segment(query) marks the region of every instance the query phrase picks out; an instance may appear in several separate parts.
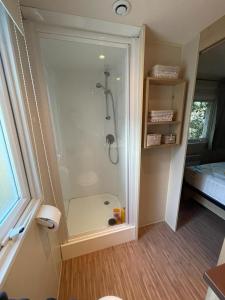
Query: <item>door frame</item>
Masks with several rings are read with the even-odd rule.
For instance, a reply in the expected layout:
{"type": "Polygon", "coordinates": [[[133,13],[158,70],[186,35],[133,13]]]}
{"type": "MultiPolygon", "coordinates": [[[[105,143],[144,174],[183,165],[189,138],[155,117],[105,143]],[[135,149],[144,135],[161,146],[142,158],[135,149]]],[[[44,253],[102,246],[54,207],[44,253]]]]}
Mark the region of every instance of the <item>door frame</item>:
{"type": "Polygon", "coordinates": [[[183,181],[188,140],[188,132],[189,124],[191,113],[191,107],[193,100],[196,81],[197,69],[198,65],[199,53],[211,47],[216,44],[225,39],[225,16],[224,16],[206,28],[197,36],[190,42],[183,46],[182,53],[182,65],[184,69],[184,75],[188,82],[188,86],[186,108],[184,124],[183,131],[183,135],[182,144],[180,148],[172,151],[169,180],[168,186],[167,201],[165,219],[166,221],[173,230],[176,231],[178,223],[179,210],[180,206],[181,193],[183,181]],[[188,63],[191,62],[191,65],[188,63]]]}
{"type": "MultiPolygon", "coordinates": [[[[129,137],[130,143],[129,148],[128,179],[129,183],[128,194],[129,199],[128,212],[129,217],[127,226],[135,229],[131,239],[136,239],[138,236],[138,222],[139,202],[140,180],[141,148],[142,105],[144,66],[144,49],[145,27],[139,27],[139,37],[121,36],[112,35],[110,32],[105,34],[101,33],[83,31],[72,28],[66,28],[61,26],[36,23],[32,20],[26,20],[24,23],[26,36],[31,59],[36,86],[39,97],[39,108],[45,131],[45,141],[48,146],[48,155],[50,163],[53,183],[56,188],[56,196],[57,202],[62,202],[62,192],[60,186],[59,172],[56,167],[57,163],[56,148],[51,146],[54,144],[53,137],[53,131],[51,123],[49,120],[50,113],[48,105],[48,98],[46,86],[44,82],[44,72],[41,60],[39,39],[40,35],[50,35],[54,38],[58,37],[66,39],[77,38],[81,38],[85,37],[95,42],[99,39],[103,44],[105,40],[108,43],[122,45],[129,45],[130,51],[130,84],[129,91],[130,95],[129,110],[129,137]]],[[[65,214],[64,207],[58,203],[61,210],[65,219],[65,214]]],[[[67,240],[69,239],[67,227],[66,229],[67,235],[67,240]]],[[[131,26],[131,33],[134,27],[131,26]]],[[[96,19],[96,22],[102,22],[96,19]]]]}

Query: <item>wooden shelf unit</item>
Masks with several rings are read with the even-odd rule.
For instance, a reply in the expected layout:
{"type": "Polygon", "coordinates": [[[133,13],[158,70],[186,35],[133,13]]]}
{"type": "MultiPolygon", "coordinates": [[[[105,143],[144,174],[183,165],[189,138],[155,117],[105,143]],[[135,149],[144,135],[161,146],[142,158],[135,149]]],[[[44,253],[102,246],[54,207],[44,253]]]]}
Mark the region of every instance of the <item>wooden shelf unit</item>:
{"type": "Polygon", "coordinates": [[[149,77],[147,76],[145,86],[145,96],[144,111],[143,118],[144,116],[143,137],[143,147],[146,149],[160,148],[164,148],[180,144],[181,142],[183,122],[185,102],[186,85],[186,81],[181,79],[160,79],[149,77]],[[163,144],[155,146],[147,146],[147,134],[150,133],[170,134],[171,133],[176,134],[176,144],[163,144]],[[148,119],[148,113],[152,110],[172,110],[176,111],[174,120],[170,122],[166,121],[158,122],[150,122],[148,119]]]}

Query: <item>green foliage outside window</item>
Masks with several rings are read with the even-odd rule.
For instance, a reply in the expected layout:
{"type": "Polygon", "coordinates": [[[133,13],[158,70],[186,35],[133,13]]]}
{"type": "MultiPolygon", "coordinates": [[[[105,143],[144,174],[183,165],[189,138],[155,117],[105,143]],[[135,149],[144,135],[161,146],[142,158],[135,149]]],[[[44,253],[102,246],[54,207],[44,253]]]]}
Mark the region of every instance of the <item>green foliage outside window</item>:
{"type": "Polygon", "coordinates": [[[207,135],[208,127],[210,110],[211,106],[209,102],[205,101],[194,101],[192,105],[192,109],[190,122],[189,129],[189,140],[198,140],[207,138],[207,135]]]}

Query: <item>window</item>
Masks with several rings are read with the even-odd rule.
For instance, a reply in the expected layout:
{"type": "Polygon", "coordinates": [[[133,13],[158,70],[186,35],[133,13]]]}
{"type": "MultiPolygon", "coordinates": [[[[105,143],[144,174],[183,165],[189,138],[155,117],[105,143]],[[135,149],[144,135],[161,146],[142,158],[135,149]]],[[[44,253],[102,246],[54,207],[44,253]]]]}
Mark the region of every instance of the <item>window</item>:
{"type": "Polygon", "coordinates": [[[29,201],[30,197],[26,175],[22,157],[12,110],[6,83],[3,69],[0,62],[0,242],[6,236],[8,231],[14,227],[29,201]]]}
{"type": "Polygon", "coordinates": [[[3,223],[7,216],[19,200],[19,193],[16,182],[15,174],[14,174],[12,165],[9,152],[6,141],[6,138],[3,132],[3,129],[2,122],[0,119],[0,192],[1,190],[0,197],[0,224],[3,223]]]}
{"type": "Polygon", "coordinates": [[[206,100],[194,100],[192,106],[191,116],[190,120],[189,129],[189,137],[188,135],[189,142],[208,142],[212,127],[215,114],[216,105],[216,101],[206,100]]]}

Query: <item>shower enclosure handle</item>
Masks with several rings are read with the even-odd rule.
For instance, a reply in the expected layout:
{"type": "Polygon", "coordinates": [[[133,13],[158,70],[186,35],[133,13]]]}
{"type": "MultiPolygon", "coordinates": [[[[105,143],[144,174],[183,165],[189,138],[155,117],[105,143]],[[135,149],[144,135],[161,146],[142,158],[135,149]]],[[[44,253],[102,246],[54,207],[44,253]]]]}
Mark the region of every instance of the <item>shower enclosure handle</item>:
{"type": "Polygon", "coordinates": [[[113,144],[115,140],[114,135],[110,134],[109,133],[106,137],[106,141],[108,145],[109,143],[109,145],[113,144]]]}

